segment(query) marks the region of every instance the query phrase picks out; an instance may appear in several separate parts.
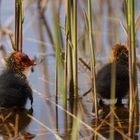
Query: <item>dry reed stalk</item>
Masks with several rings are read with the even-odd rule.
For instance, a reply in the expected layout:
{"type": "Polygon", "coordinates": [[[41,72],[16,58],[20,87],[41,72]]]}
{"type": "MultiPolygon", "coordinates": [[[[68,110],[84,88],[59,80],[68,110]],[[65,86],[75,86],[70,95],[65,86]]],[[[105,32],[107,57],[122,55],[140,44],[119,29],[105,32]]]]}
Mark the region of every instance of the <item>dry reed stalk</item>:
{"type": "Polygon", "coordinates": [[[12,48],[17,51],[21,51],[22,53],[22,31],[23,17],[23,0],[15,0],[15,39],[14,43],[15,41],[15,46],[14,47],[16,48],[12,48]]]}

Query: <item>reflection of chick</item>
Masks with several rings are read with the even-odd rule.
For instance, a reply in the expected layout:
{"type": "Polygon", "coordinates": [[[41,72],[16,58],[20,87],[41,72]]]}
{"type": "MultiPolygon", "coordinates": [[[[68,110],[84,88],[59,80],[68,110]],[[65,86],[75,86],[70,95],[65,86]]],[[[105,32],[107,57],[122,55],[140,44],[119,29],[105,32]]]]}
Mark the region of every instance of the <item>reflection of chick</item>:
{"type": "MultiPolygon", "coordinates": [[[[117,98],[117,105],[122,104],[122,98],[126,96],[128,94],[129,88],[129,82],[128,65],[128,50],[125,45],[116,44],[113,48],[112,50],[113,54],[114,61],[116,64],[116,85],[115,98],[117,98]]],[[[112,63],[110,63],[106,65],[97,73],[97,79],[96,84],[97,92],[101,98],[108,99],[112,98],[111,97],[111,73],[112,63]]],[[[100,104],[102,104],[102,100],[100,100],[100,104]]]]}
{"type": "Polygon", "coordinates": [[[2,74],[0,76],[0,106],[5,107],[15,107],[13,106],[19,107],[23,107],[25,104],[28,97],[31,101],[31,103],[33,102],[32,93],[32,91],[29,85],[28,84],[26,76],[25,77],[24,73],[28,68],[34,64],[34,61],[30,59],[27,55],[20,52],[13,52],[9,57],[6,62],[6,67],[2,74]]]}
{"type": "Polygon", "coordinates": [[[26,131],[28,131],[27,127],[30,123],[32,119],[27,115],[33,115],[33,110],[31,109],[27,110],[27,109],[20,110],[13,108],[0,108],[0,133],[1,139],[5,140],[9,140],[11,139],[16,140],[14,139],[19,140],[31,140],[35,135],[28,132],[26,131]]]}

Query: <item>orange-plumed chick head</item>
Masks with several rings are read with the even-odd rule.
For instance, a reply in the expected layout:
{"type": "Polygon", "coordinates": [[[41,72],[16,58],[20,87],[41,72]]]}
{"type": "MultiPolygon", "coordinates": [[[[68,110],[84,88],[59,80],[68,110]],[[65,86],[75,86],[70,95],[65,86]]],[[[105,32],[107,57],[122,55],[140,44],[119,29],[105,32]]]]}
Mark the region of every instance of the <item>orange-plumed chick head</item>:
{"type": "Polygon", "coordinates": [[[32,60],[28,57],[29,56],[25,54],[17,51],[15,52],[13,52],[9,57],[7,60],[7,68],[8,68],[16,72],[22,72],[29,68],[30,66],[34,65],[34,60],[32,60]]]}
{"type": "Polygon", "coordinates": [[[119,44],[115,44],[113,48],[112,47],[113,60],[116,62],[126,65],[128,65],[128,59],[129,55],[128,48],[124,45],[119,44]]]}

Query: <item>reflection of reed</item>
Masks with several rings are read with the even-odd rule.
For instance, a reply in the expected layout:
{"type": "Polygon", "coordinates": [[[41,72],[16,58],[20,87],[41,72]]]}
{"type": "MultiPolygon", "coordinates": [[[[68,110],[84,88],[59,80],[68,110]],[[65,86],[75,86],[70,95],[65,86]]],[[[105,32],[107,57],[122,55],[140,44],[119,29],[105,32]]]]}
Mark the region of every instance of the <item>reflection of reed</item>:
{"type": "Polygon", "coordinates": [[[15,138],[20,139],[20,137],[25,137],[26,134],[26,138],[32,137],[32,138],[35,136],[29,133],[25,130],[27,126],[28,126],[31,121],[31,117],[30,119],[27,115],[28,114],[32,115],[33,111],[32,109],[28,110],[24,110],[20,111],[22,110],[19,111],[15,109],[7,109],[1,108],[0,111],[0,133],[5,140],[8,139],[13,138],[13,139],[15,138]]]}
{"type": "MultiPolygon", "coordinates": [[[[118,107],[112,110],[109,106],[104,106],[106,107],[102,108],[102,112],[99,116],[98,126],[94,128],[95,124],[95,120],[93,120],[92,124],[94,129],[106,138],[110,138],[110,134],[114,134],[114,136],[113,136],[115,140],[122,139],[129,139],[127,140],[132,139],[126,134],[128,134],[129,124],[129,112],[128,108],[122,107],[118,107]],[[110,119],[112,116],[113,115],[114,119],[113,126],[110,122],[110,119]]],[[[133,126],[133,130],[134,129],[138,128],[138,126],[133,126]]],[[[137,136],[133,136],[136,137],[133,139],[138,139],[138,137],[137,136]]],[[[133,121],[137,118],[134,118],[135,119],[131,121],[135,122],[133,121]]],[[[93,138],[94,140],[94,136],[93,134],[93,138]]]]}
{"type": "MultiPolygon", "coordinates": [[[[70,111],[73,115],[78,116],[78,99],[77,98],[73,98],[69,100],[69,107],[70,111]]],[[[78,133],[78,128],[74,128],[76,122],[77,122],[74,117],[68,116],[70,117],[68,117],[70,122],[69,123],[69,128],[71,128],[71,131],[68,133],[73,133],[73,131],[76,131],[78,133]],[[73,128],[73,129],[72,130],[72,128],[73,128]]],[[[72,138],[74,136],[71,136],[71,140],[72,138]]],[[[78,134],[77,137],[76,140],[78,138],[78,134]]]]}

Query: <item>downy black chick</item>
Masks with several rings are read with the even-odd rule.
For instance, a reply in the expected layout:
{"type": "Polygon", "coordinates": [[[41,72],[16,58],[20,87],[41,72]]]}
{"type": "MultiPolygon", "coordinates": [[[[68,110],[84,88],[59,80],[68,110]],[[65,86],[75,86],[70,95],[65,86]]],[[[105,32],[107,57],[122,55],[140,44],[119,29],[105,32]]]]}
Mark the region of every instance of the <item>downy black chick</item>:
{"type": "Polygon", "coordinates": [[[0,76],[0,106],[3,107],[9,108],[10,107],[16,107],[20,108],[24,107],[28,98],[31,100],[31,104],[33,103],[32,90],[29,85],[26,77],[25,72],[28,68],[34,64],[34,61],[29,58],[26,54],[16,51],[11,54],[6,61],[6,68],[5,68],[0,76]]]}
{"type": "Polygon", "coordinates": [[[111,97],[111,73],[112,65],[114,61],[116,65],[116,85],[115,97],[117,100],[117,105],[121,105],[122,103],[122,98],[123,98],[128,94],[129,90],[129,80],[128,63],[128,50],[126,46],[124,45],[117,44],[113,47],[112,51],[113,53],[113,62],[110,62],[112,63],[106,64],[102,69],[98,71],[96,79],[96,86],[97,94],[99,95],[100,99],[99,104],[102,105],[103,103],[102,99],[110,99],[111,97]]]}

